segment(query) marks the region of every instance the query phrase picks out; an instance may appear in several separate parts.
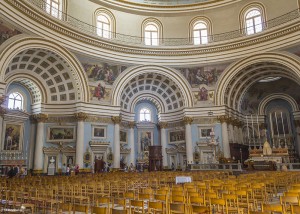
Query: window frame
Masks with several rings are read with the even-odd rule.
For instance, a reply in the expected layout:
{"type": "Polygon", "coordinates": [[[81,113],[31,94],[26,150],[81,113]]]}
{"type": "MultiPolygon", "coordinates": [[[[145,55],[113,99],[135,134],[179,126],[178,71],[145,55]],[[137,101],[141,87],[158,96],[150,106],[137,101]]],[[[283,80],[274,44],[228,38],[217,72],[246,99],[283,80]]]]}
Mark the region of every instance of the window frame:
{"type": "Polygon", "coordinates": [[[61,19],[63,18],[62,14],[65,7],[64,6],[64,0],[46,0],[45,5],[46,8],[45,9],[48,14],[56,18],[61,19]],[[57,13],[55,14],[52,12],[54,11],[57,10],[57,13]],[[57,5],[57,8],[53,6],[55,5],[53,4],[57,5]]]}
{"type": "Polygon", "coordinates": [[[97,35],[103,38],[110,39],[111,37],[111,23],[110,18],[104,13],[100,13],[102,14],[98,14],[96,20],[96,26],[97,30],[96,31],[97,35]],[[106,22],[98,20],[99,18],[99,17],[103,17],[108,21],[106,22]],[[105,36],[105,32],[107,31],[107,36],[105,36]],[[105,25],[108,28],[106,29],[105,30],[105,25]],[[100,25],[101,27],[98,26],[100,25]],[[100,31],[100,35],[99,33],[100,31]]]}
{"type": "Polygon", "coordinates": [[[193,45],[206,45],[210,43],[211,39],[210,40],[210,35],[212,35],[212,23],[210,19],[206,17],[202,16],[197,16],[190,21],[189,26],[189,33],[190,43],[193,45]],[[207,39],[206,43],[202,41],[205,36],[202,36],[201,38],[201,33],[200,31],[204,31],[201,29],[199,31],[199,44],[195,42],[195,38],[194,33],[197,32],[195,29],[196,25],[198,25],[199,24],[203,24],[207,27],[205,28],[206,32],[206,39],[207,39]]]}
{"type": "Polygon", "coordinates": [[[24,95],[18,91],[11,91],[8,95],[8,99],[7,106],[9,109],[16,110],[24,110],[25,102],[24,103],[25,98],[24,100],[24,95]],[[22,99],[17,101],[21,101],[21,108],[19,108],[19,109],[15,107],[16,105],[16,98],[17,96],[21,96],[19,97],[22,99]],[[13,100],[12,103],[13,101],[13,106],[14,107],[10,108],[10,101],[13,100]],[[16,96],[12,98],[9,97],[14,94],[15,94],[16,94],[16,96]]]}
{"type": "Polygon", "coordinates": [[[163,39],[162,29],[162,25],[160,21],[156,19],[152,18],[147,18],[149,19],[145,19],[142,24],[142,40],[143,44],[147,46],[151,46],[155,47],[161,45],[162,37],[163,39]],[[146,30],[147,27],[152,25],[158,30],[156,31],[152,31],[146,30]],[[149,40],[146,40],[147,36],[146,35],[149,31],[150,33],[150,44],[146,43],[149,40]],[[152,38],[154,32],[156,32],[157,38],[152,38]]]}
{"type": "Polygon", "coordinates": [[[116,21],[115,17],[112,12],[104,8],[99,8],[95,10],[94,15],[93,22],[93,26],[95,26],[95,34],[100,37],[106,39],[110,39],[115,38],[116,34],[116,21]],[[101,30],[101,34],[98,34],[98,17],[101,16],[105,17],[108,21],[109,22],[108,35],[107,37],[103,36],[105,31],[106,30],[102,28],[101,30]]]}
{"type": "Polygon", "coordinates": [[[151,117],[152,119],[152,114],[150,109],[146,107],[142,107],[139,111],[139,121],[142,122],[150,122],[152,121],[151,117]],[[149,120],[147,120],[145,115],[148,114],[149,116],[149,120]],[[144,116],[144,120],[142,120],[142,115],[144,116]],[[145,113],[145,111],[148,111],[148,113],[145,113]],[[141,111],[145,110],[144,111],[144,112],[141,111]]]}

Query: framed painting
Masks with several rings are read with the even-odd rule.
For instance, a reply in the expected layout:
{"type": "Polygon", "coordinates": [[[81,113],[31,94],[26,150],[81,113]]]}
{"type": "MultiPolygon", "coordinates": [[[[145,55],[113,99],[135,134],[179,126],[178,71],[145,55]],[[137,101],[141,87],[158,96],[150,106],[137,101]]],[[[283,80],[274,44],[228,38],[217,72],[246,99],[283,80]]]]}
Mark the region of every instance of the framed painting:
{"type": "Polygon", "coordinates": [[[200,128],[199,129],[199,138],[209,138],[210,136],[210,134],[212,130],[212,128],[206,127],[202,127],[200,128]]]}
{"type": "Polygon", "coordinates": [[[139,137],[140,147],[140,151],[142,152],[149,151],[149,145],[150,147],[153,143],[152,144],[153,138],[153,132],[149,131],[141,131],[139,137]]]}
{"type": "Polygon", "coordinates": [[[50,142],[59,142],[57,141],[64,142],[71,142],[75,141],[76,136],[75,127],[76,126],[54,126],[52,127],[48,127],[47,136],[47,141],[50,142]]]}
{"type": "Polygon", "coordinates": [[[120,143],[127,144],[128,143],[127,136],[127,131],[121,130],[120,133],[120,143]]]}
{"type": "Polygon", "coordinates": [[[102,139],[106,138],[106,133],[107,129],[106,126],[92,126],[92,138],[95,139],[102,139]]]}
{"type": "Polygon", "coordinates": [[[185,140],[185,131],[183,130],[176,130],[174,131],[169,131],[169,142],[170,144],[177,143],[183,143],[185,140]]]}
{"type": "Polygon", "coordinates": [[[2,145],[2,150],[5,151],[17,152],[22,150],[23,140],[23,135],[24,129],[23,124],[12,123],[4,122],[3,135],[4,137],[2,145]]]}

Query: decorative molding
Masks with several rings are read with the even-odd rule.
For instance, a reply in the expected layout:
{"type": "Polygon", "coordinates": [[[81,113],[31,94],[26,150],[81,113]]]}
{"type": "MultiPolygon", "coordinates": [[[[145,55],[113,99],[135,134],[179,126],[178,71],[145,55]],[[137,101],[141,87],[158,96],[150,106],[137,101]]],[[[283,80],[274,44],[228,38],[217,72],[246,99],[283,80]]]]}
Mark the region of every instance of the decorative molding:
{"type": "Polygon", "coordinates": [[[178,144],[173,144],[171,148],[166,148],[166,152],[167,154],[182,153],[186,153],[186,147],[185,143],[182,143],[178,144]]]}
{"type": "Polygon", "coordinates": [[[186,115],[183,119],[183,121],[185,125],[189,124],[189,125],[193,122],[193,118],[191,117],[187,117],[186,115]]]}
{"type": "Polygon", "coordinates": [[[168,122],[159,122],[158,125],[160,128],[161,129],[166,129],[168,126],[168,122]]]}
{"type": "Polygon", "coordinates": [[[111,120],[115,123],[113,124],[120,124],[122,120],[121,116],[112,116],[111,120]]]}
{"type": "Polygon", "coordinates": [[[48,115],[47,114],[39,113],[41,114],[37,114],[33,115],[33,118],[38,122],[43,122],[43,123],[47,121],[48,119],[48,115]]]}
{"type": "Polygon", "coordinates": [[[75,113],[74,116],[78,121],[85,121],[86,120],[88,116],[87,113],[81,112],[77,113],[75,113]]]}
{"type": "Polygon", "coordinates": [[[135,127],[136,126],[136,122],[134,121],[129,121],[128,123],[128,127],[131,129],[135,127]]]}
{"type": "Polygon", "coordinates": [[[228,116],[224,115],[220,116],[217,117],[217,118],[220,122],[221,123],[227,122],[226,123],[230,120],[228,116]]]}

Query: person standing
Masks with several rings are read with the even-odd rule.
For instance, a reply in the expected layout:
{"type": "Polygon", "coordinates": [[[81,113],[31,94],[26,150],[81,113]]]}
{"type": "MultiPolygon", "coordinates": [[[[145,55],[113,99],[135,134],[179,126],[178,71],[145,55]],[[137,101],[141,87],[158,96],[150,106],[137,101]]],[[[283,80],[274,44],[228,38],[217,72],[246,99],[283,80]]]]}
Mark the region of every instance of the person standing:
{"type": "Polygon", "coordinates": [[[75,175],[79,174],[79,166],[80,165],[76,164],[75,171],[75,175]]]}
{"type": "Polygon", "coordinates": [[[62,175],[66,175],[66,168],[67,170],[66,165],[64,162],[62,169],[62,175]]]}
{"type": "Polygon", "coordinates": [[[69,176],[70,174],[70,165],[68,163],[66,170],[66,175],[69,176]]]}

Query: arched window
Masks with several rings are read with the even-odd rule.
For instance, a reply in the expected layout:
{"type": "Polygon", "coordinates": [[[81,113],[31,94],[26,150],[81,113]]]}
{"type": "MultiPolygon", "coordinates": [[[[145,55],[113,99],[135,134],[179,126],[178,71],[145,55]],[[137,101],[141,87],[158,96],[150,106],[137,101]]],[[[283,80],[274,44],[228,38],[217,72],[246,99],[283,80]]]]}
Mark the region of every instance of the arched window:
{"type": "Polygon", "coordinates": [[[254,8],[248,11],[245,16],[245,20],[246,34],[249,35],[257,33],[262,31],[262,17],[261,13],[258,9],[254,8]]]}
{"type": "Polygon", "coordinates": [[[158,41],[159,37],[158,34],[159,36],[158,27],[153,23],[148,23],[145,27],[144,31],[145,35],[144,33],[145,41],[145,45],[156,46],[160,43],[158,41]]]}
{"type": "Polygon", "coordinates": [[[23,97],[20,93],[16,92],[14,92],[9,95],[8,104],[8,108],[11,109],[15,109],[22,110],[23,108],[23,97]]]}
{"type": "Polygon", "coordinates": [[[47,0],[46,3],[46,9],[47,13],[48,13],[54,17],[57,18],[61,19],[62,17],[62,3],[61,1],[63,0],[47,0]]]}
{"type": "Polygon", "coordinates": [[[108,17],[104,14],[99,14],[97,17],[96,23],[97,29],[97,35],[104,38],[111,38],[111,23],[109,17],[108,17]]]}
{"type": "Polygon", "coordinates": [[[205,22],[199,21],[195,23],[193,29],[193,41],[194,45],[205,44],[209,43],[208,42],[208,33],[207,24],[205,22]]]}
{"type": "Polygon", "coordinates": [[[151,119],[151,114],[150,110],[146,108],[142,108],[140,111],[140,119],[139,117],[140,121],[150,121],[151,119]]]}

